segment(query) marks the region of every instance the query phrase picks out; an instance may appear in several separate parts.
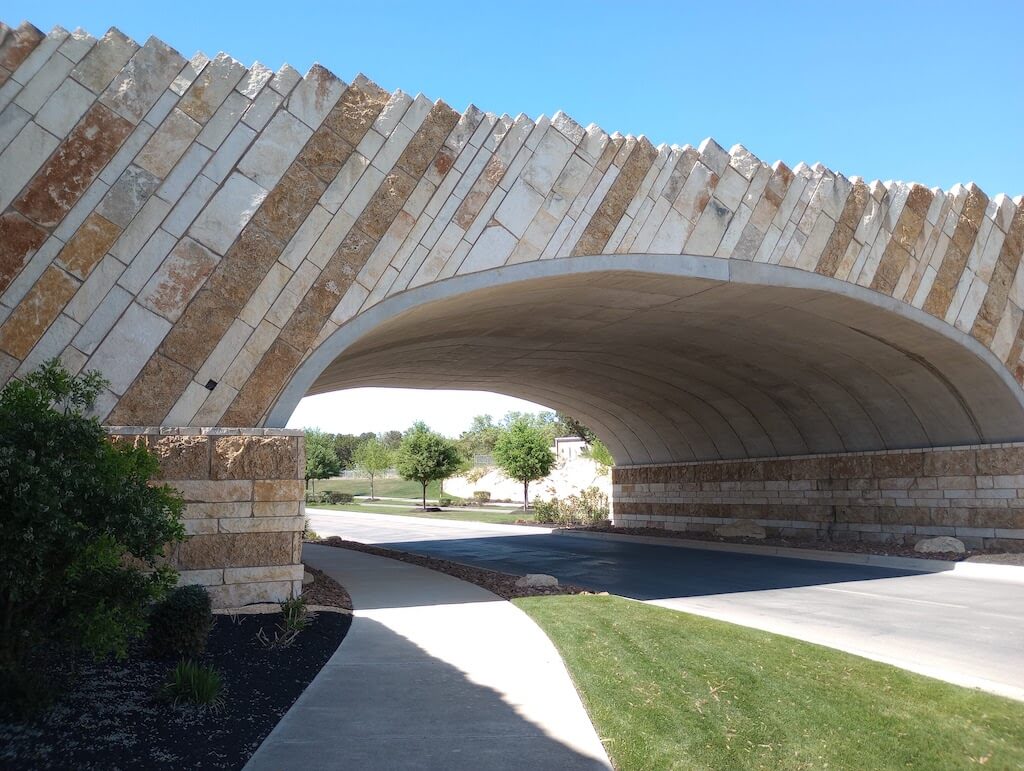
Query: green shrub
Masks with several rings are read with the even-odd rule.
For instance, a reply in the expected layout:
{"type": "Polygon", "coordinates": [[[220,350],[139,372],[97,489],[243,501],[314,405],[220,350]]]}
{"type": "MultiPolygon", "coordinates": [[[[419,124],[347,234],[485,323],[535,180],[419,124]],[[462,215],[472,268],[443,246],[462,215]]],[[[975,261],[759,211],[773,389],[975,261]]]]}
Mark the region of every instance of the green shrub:
{"type": "Polygon", "coordinates": [[[290,647],[301,632],[307,629],[315,615],[309,612],[304,598],[296,597],[281,603],[282,619],[275,629],[273,638],[268,637],[262,626],[256,634],[256,640],[267,649],[284,649],[290,647]]]}
{"type": "Polygon", "coordinates": [[[578,495],[570,495],[564,499],[554,498],[547,502],[535,497],[533,505],[535,520],[539,523],[565,526],[578,525],[595,525],[606,521],[609,517],[610,511],[607,496],[594,486],[582,490],[578,495]]]}
{"type": "Polygon", "coordinates": [[[318,534],[312,529],[309,517],[305,517],[304,522],[304,526],[303,539],[309,541],[318,541],[320,538],[318,534]]]}
{"type": "Polygon", "coordinates": [[[450,497],[440,497],[438,501],[440,506],[450,506],[454,503],[454,499],[450,497]]]}
{"type": "Polygon", "coordinates": [[[167,544],[184,538],[180,498],[167,486],[150,486],[159,462],[145,447],[125,441],[110,441],[97,419],[86,416],[106,383],[97,372],[72,377],[55,359],[20,380],[10,380],[0,392],[0,605],[3,609],[3,632],[0,636],[0,669],[17,681],[17,671],[29,667],[28,655],[67,646],[101,656],[111,653],[124,657],[130,641],[145,632],[146,608],[176,582],[173,569],[157,566],[167,544]]]}
{"type": "Polygon", "coordinates": [[[325,502],[331,504],[343,504],[352,503],[354,499],[352,494],[331,490],[333,491],[327,491],[322,494],[325,498],[325,502]]]}
{"type": "Polygon", "coordinates": [[[480,503],[486,503],[490,501],[491,497],[490,491],[481,490],[477,490],[472,493],[474,500],[480,503]]]}
{"type": "Polygon", "coordinates": [[[211,601],[208,591],[201,585],[180,586],[171,591],[168,596],[153,606],[150,614],[148,639],[151,652],[158,657],[192,657],[201,655],[205,649],[212,622],[211,601]]]}
{"type": "Polygon", "coordinates": [[[212,666],[198,664],[194,661],[185,659],[180,661],[172,671],[164,687],[164,694],[176,704],[189,703],[217,710],[223,706],[223,697],[221,693],[222,683],[220,673],[212,666]]]}

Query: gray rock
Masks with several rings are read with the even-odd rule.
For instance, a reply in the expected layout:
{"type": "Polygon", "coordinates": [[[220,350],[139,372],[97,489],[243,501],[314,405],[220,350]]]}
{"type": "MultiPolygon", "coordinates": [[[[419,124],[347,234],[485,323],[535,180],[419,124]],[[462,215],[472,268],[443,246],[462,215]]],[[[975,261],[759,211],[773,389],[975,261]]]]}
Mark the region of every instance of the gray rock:
{"type": "Polygon", "coordinates": [[[914,547],[915,552],[928,553],[943,553],[952,552],[960,554],[965,553],[966,549],[964,543],[960,540],[956,538],[948,536],[938,536],[940,537],[928,538],[918,541],[914,547]]]}
{"type": "Polygon", "coordinates": [[[527,574],[516,581],[516,586],[522,588],[532,588],[541,587],[558,586],[558,580],[553,576],[546,574],[527,574]]]}
{"type": "Polygon", "coordinates": [[[315,579],[313,575],[308,572],[304,572],[303,576],[302,581],[303,586],[307,586],[313,584],[315,579]]]}
{"type": "Polygon", "coordinates": [[[727,537],[740,537],[762,539],[766,538],[766,532],[765,528],[755,522],[747,520],[741,520],[729,524],[717,526],[714,530],[714,534],[718,536],[727,537]]]}

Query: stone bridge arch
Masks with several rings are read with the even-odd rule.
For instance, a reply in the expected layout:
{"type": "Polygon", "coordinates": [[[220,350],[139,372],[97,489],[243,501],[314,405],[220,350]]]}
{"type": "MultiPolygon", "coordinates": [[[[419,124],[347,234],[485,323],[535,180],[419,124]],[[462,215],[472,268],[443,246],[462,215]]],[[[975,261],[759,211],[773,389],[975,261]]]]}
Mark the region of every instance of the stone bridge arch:
{"type": "MultiPolygon", "coordinates": [[[[968,539],[1016,538],[1024,528],[1017,500],[1024,468],[1021,382],[1024,378],[1024,206],[1020,197],[988,196],[972,183],[943,191],[913,183],[866,181],[814,165],[767,164],[742,147],[653,145],[646,139],[581,126],[564,114],[538,118],[490,114],[383,89],[361,75],[348,84],[317,64],[304,76],[289,67],[246,66],[227,55],[184,57],[154,37],[141,46],[113,28],[100,38],[57,28],[45,35],[28,24],[0,27],[0,384],[57,355],[73,370],[99,369],[111,382],[98,409],[111,426],[152,427],[208,445],[207,496],[227,495],[224,476],[249,476],[249,513],[273,509],[253,498],[257,476],[278,467],[256,457],[275,441],[301,443],[274,430],[300,382],[311,387],[400,376],[386,353],[361,350],[404,328],[398,317],[351,344],[320,381],[315,362],[356,327],[437,287],[479,284],[475,290],[408,312],[422,323],[443,320],[456,331],[459,313],[487,321],[472,305],[510,276],[526,275],[519,288],[551,295],[536,308],[551,312],[571,290],[587,294],[590,311],[621,320],[613,347],[624,367],[576,352],[576,362],[601,373],[607,393],[572,391],[554,365],[533,367],[553,385],[547,403],[574,406],[598,424],[627,465],[616,472],[616,516],[628,521],[686,529],[744,516],[790,530],[842,523],[849,532],[916,536],[951,528],[968,539]],[[672,366],[626,342],[643,328],[663,338],[672,366]],[[661,289],[687,323],[675,326],[643,302],[661,289]],[[701,312],[720,321],[718,335],[685,309],[707,301],[701,312]],[[624,309],[591,301],[601,292],[628,301],[624,309]],[[819,329],[829,342],[816,362],[809,353],[819,329]],[[757,338],[755,318],[770,326],[773,335],[757,338]],[[632,389],[644,367],[661,372],[632,389]],[[595,280],[588,289],[572,283],[584,272],[595,280]],[[609,270],[575,270],[604,260],[609,270]]],[[[586,307],[560,327],[578,349],[587,327],[586,307]]]]}

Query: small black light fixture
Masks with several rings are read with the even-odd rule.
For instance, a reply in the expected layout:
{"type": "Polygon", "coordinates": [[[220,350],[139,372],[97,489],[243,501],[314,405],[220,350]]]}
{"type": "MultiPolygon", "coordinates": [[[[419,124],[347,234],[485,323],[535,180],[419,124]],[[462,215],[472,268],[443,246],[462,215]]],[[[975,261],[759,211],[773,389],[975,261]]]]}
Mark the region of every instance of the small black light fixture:
{"type": "Polygon", "coordinates": [[[211,392],[217,385],[217,381],[211,379],[206,383],[205,388],[211,392]]]}

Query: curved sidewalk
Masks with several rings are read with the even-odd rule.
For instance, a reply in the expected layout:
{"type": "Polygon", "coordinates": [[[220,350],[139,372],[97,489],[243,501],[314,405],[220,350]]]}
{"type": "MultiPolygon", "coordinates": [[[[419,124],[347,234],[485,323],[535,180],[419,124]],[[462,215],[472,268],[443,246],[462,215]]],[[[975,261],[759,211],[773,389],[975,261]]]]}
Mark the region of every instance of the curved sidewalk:
{"type": "Polygon", "coordinates": [[[548,769],[610,769],[608,759],[556,650],[543,632],[518,608],[481,588],[443,574],[406,563],[339,548],[304,545],[303,561],[332,575],[350,591],[355,609],[353,624],[343,643],[245,766],[250,771],[293,769],[548,769]]]}

